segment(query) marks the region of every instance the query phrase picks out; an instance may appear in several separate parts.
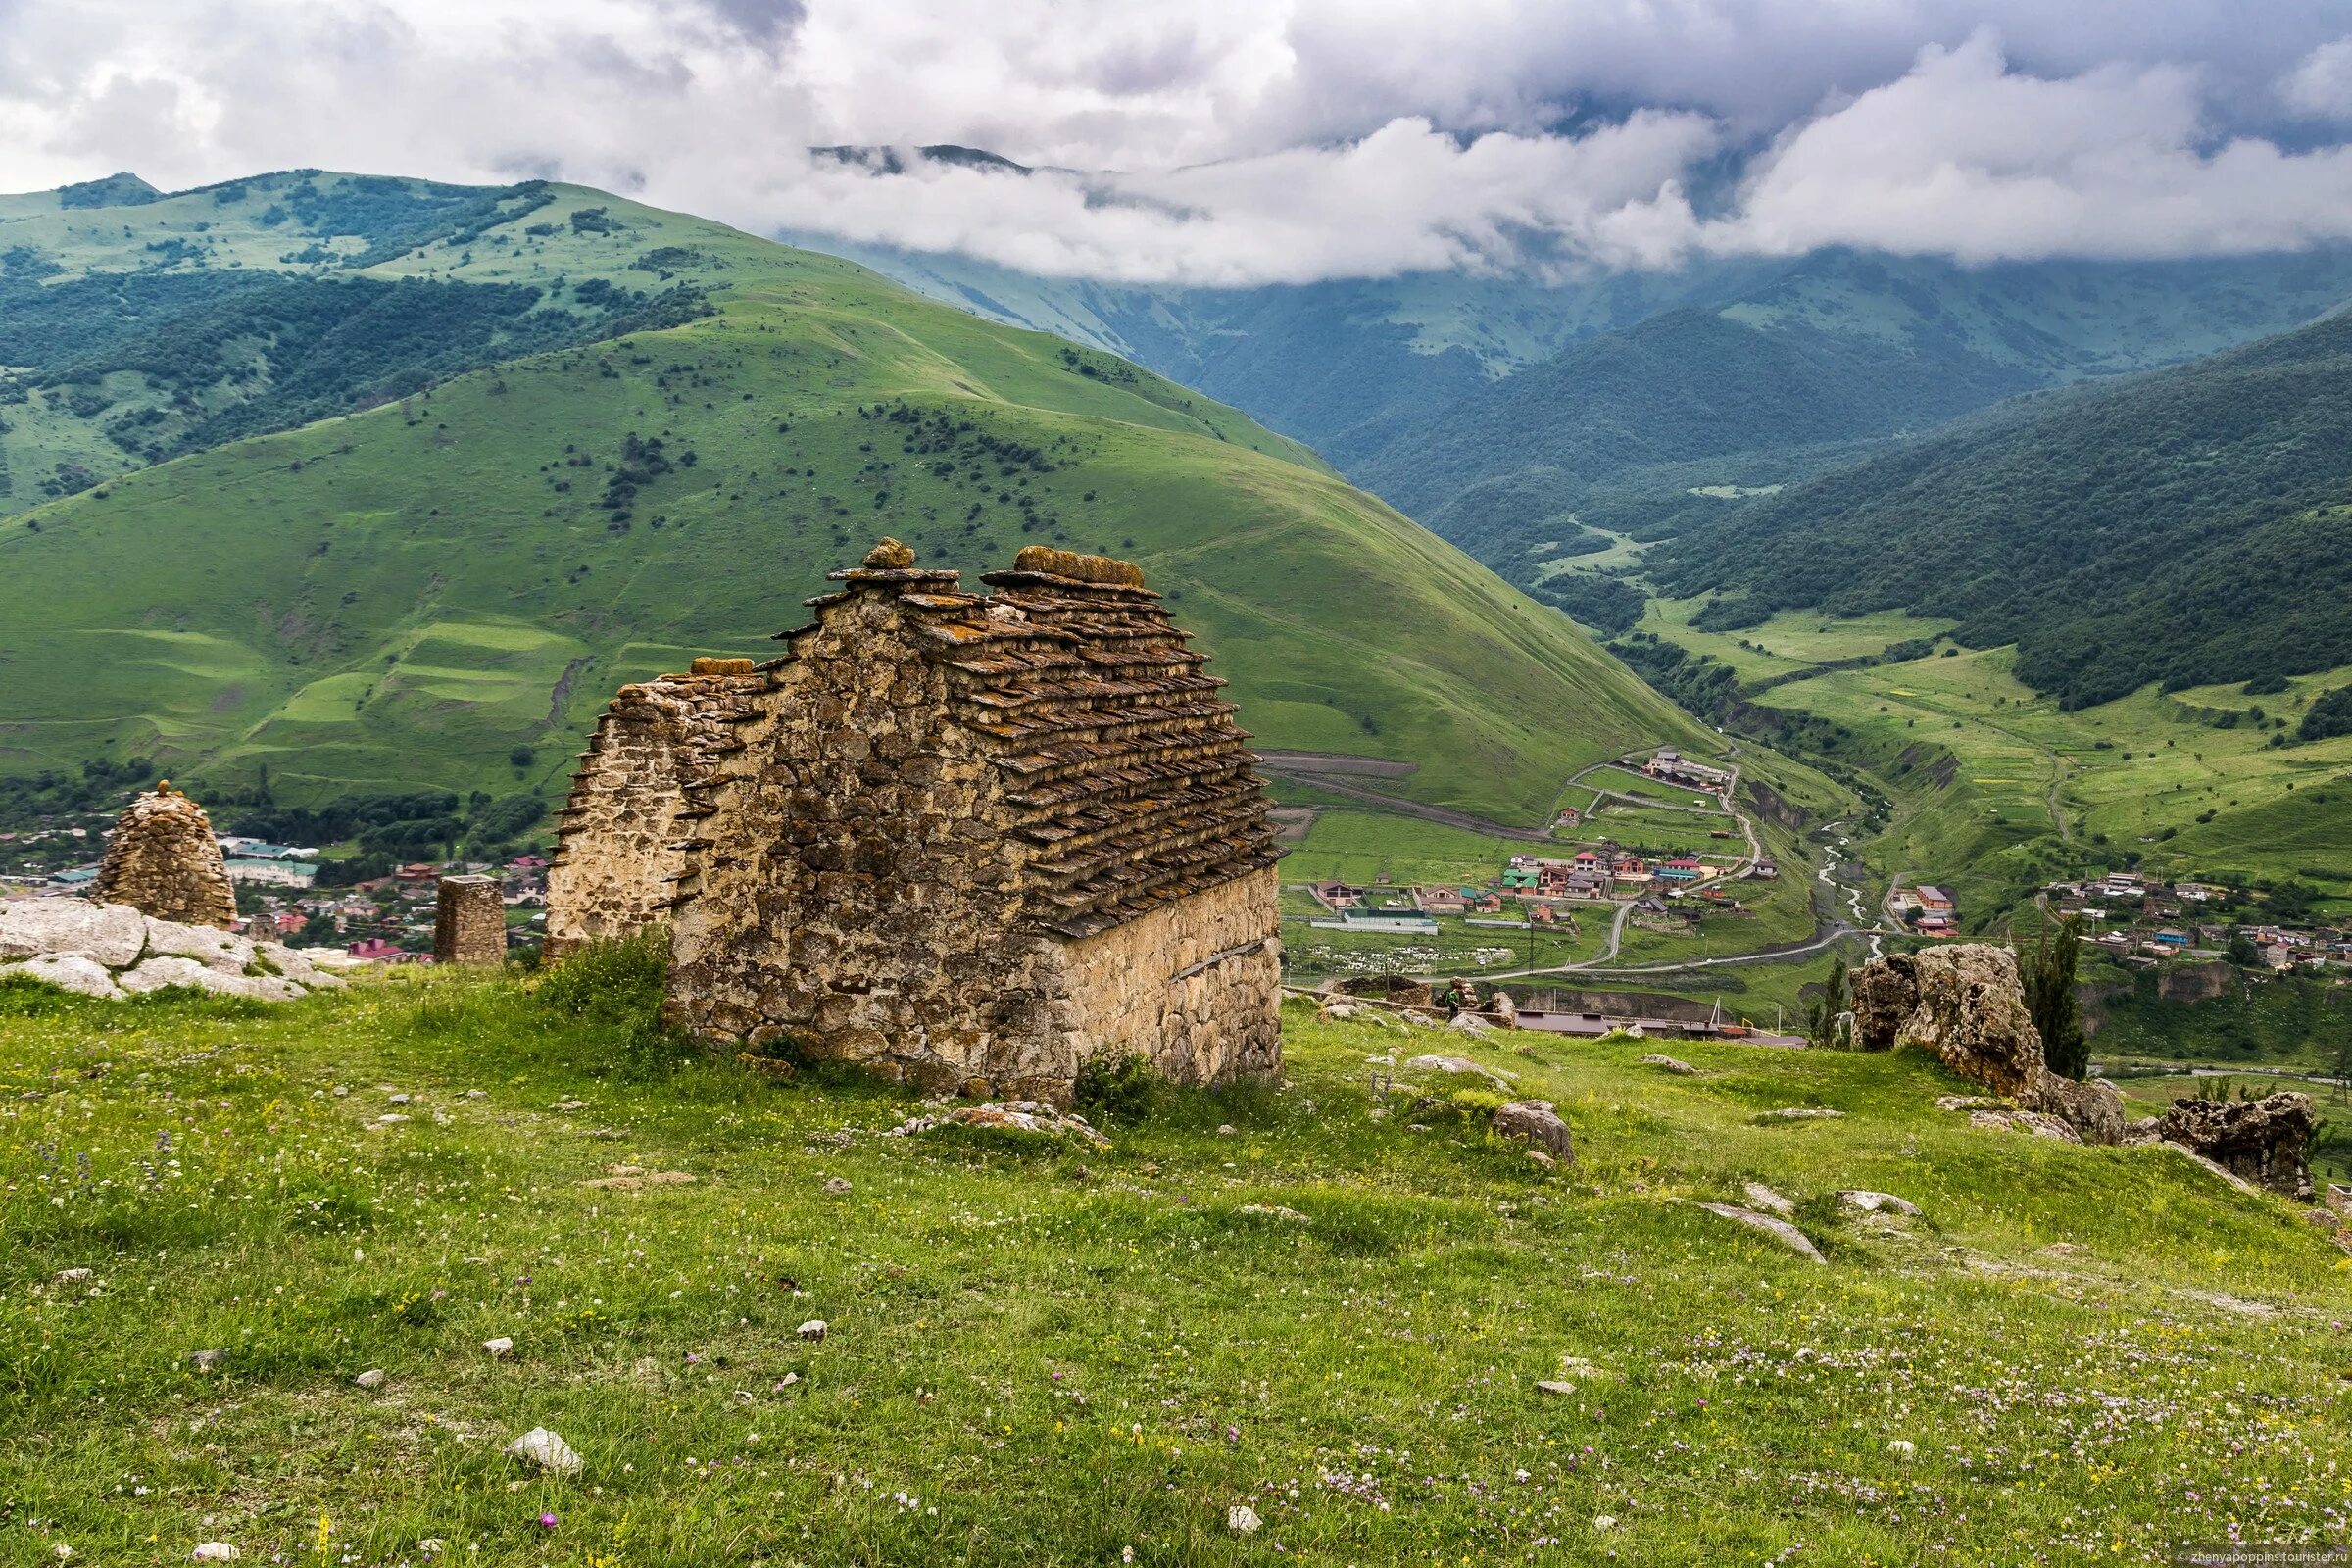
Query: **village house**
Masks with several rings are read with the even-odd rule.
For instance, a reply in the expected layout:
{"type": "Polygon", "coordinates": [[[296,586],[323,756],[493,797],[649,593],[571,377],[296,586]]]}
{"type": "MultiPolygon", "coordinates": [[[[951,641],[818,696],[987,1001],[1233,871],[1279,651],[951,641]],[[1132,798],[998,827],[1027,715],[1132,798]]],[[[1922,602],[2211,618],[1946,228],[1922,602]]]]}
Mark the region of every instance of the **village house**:
{"type": "Polygon", "coordinates": [[[1413,889],[1414,902],[1422,911],[1432,914],[1461,914],[1467,912],[1470,890],[1444,886],[1426,886],[1413,889]]]}

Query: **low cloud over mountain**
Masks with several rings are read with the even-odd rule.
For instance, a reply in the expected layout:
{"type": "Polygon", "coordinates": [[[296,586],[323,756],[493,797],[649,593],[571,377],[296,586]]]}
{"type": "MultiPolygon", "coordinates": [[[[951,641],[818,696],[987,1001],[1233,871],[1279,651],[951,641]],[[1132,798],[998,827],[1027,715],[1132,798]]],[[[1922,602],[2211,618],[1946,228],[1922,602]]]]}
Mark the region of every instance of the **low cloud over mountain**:
{"type": "Polygon", "coordinates": [[[289,0],[0,0],[0,184],[23,189],[132,169],[162,186],[185,186],[272,167],[315,165],[485,180],[543,175],[599,184],[760,228],[827,231],[871,243],[965,252],[1035,272],[1231,286],[1427,270],[1671,266],[1695,254],[1794,253],[1838,243],[1975,261],[2051,256],[2170,257],[2288,248],[2352,237],[2352,20],[2338,5],[2027,2],[1465,0],[1444,6],[1314,0],[1083,7],[1018,0],[978,10],[882,0],[399,0],[320,6],[289,0]],[[847,159],[809,149],[922,143],[988,148],[1028,172],[977,160],[847,159]]]}

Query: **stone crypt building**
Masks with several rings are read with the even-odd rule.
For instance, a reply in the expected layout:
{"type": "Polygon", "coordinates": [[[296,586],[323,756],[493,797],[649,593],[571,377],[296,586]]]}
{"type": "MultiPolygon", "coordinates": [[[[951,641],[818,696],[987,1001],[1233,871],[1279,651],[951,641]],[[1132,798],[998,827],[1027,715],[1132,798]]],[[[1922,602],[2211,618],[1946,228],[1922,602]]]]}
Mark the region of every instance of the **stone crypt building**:
{"type": "Polygon", "coordinates": [[[758,1054],[851,1059],[938,1090],[1066,1100],[1081,1065],[1099,1056],[1142,1055],[1172,1080],[1205,1083],[1279,1066],[1279,948],[1274,831],[1235,710],[1132,564],[1031,546],[974,595],[954,571],[918,568],[908,548],[886,539],[822,597],[776,662],[698,661],[690,673],[623,688],[581,760],[549,884],[550,952],[667,921],[673,951],[665,1014],[682,1027],[758,1054]]]}

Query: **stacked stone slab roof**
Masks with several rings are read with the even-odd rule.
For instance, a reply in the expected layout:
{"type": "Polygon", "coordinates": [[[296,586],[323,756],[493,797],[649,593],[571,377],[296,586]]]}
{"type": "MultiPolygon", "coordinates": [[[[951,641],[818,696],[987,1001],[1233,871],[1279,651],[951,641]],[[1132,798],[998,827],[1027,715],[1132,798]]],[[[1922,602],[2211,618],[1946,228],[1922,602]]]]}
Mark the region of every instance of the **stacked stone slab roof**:
{"type": "Polygon", "coordinates": [[[1010,831],[1035,848],[1026,860],[1024,924],[1072,938],[1102,931],[1185,896],[1273,864],[1279,854],[1263,789],[1220,677],[1208,675],[1137,568],[1128,563],[1033,546],[1020,551],[1013,569],[984,575],[995,595],[961,593],[956,572],[915,570],[884,542],[861,567],[831,574],[845,589],[808,602],[820,611],[862,589],[888,590],[908,610],[930,659],[947,669],[956,715],[984,738],[1017,816],[1010,831]]]}
{"type": "Polygon", "coordinates": [[[203,808],[165,780],[154,791],[137,795],[118,818],[91,893],[98,903],[127,905],[159,920],[227,928],[236,922],[235,891],[228,877],[223,857],[203,808]]]}

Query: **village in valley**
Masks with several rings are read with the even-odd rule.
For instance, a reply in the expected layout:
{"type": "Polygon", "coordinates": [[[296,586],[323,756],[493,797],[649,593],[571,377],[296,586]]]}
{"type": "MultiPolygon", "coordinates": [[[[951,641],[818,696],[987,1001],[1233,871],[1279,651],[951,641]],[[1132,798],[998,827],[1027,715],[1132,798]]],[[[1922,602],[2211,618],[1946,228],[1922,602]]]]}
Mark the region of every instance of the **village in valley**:
{"type": "MultiPolygon", "coordinates": [[[[533,852],[496,860],[407,860],[378,875],[345,883],[334,880],[342,865],[316,847],[280,845],[234,833],[216,834],[236,896],[238,933],[308,949],[339,948],[345,960],[375,965],[423,961],[432,954],[438,885],[445,876],[497,876],[515,945],[529,948],[544,925],[548,859],[533,852]]],[[[87,894],[99,875],[99,857],[113,832],[111,816],[67,824],[48,824],[0,834],[0,899],[87,894]]]]}

